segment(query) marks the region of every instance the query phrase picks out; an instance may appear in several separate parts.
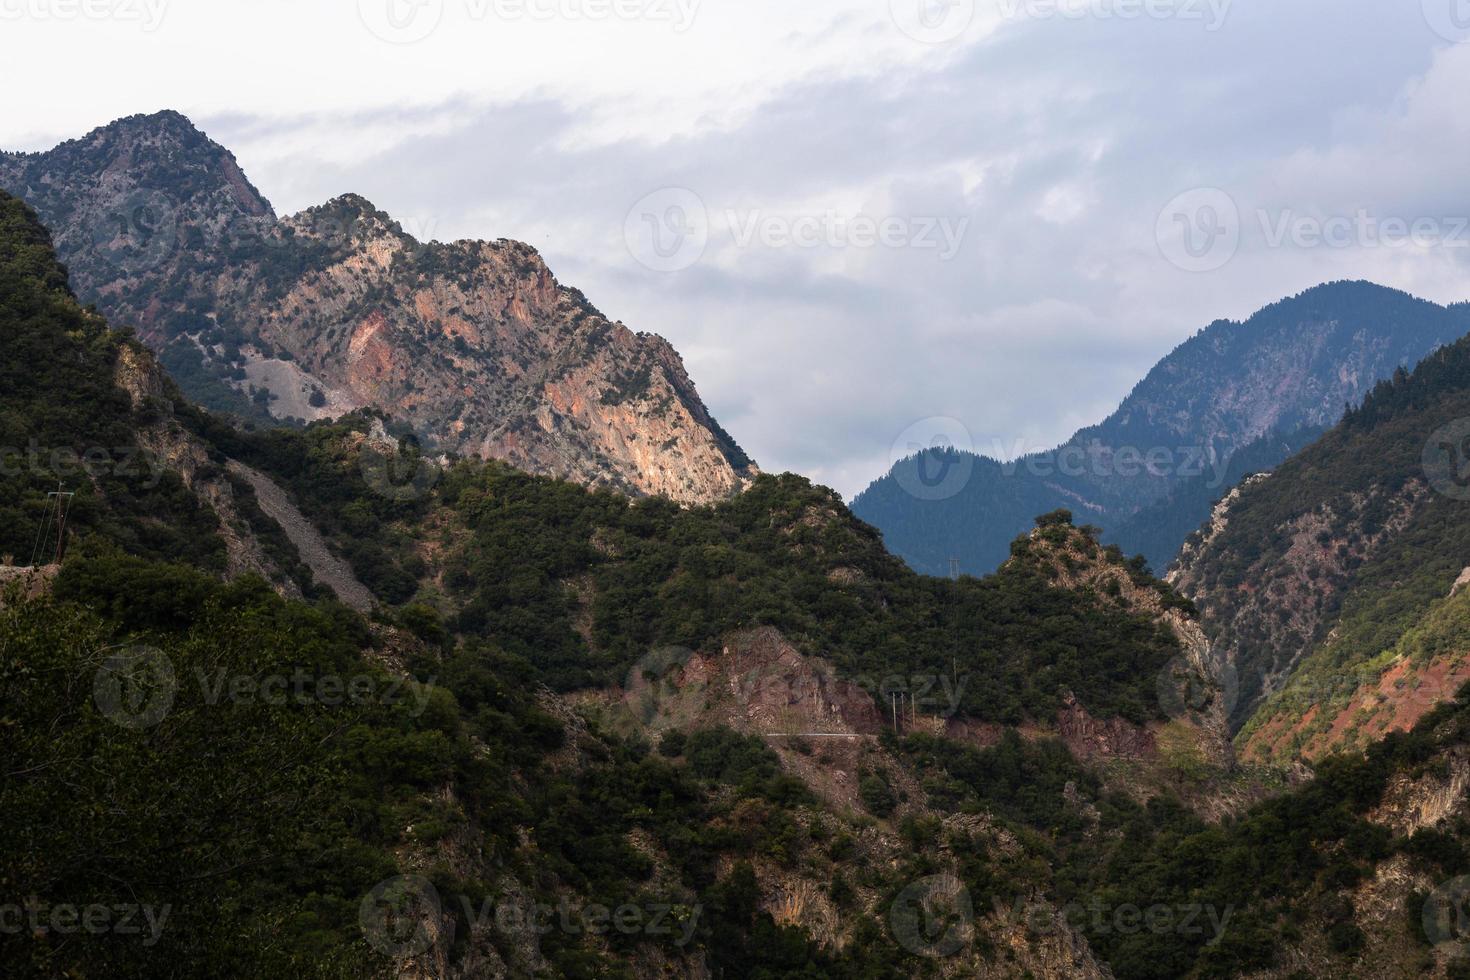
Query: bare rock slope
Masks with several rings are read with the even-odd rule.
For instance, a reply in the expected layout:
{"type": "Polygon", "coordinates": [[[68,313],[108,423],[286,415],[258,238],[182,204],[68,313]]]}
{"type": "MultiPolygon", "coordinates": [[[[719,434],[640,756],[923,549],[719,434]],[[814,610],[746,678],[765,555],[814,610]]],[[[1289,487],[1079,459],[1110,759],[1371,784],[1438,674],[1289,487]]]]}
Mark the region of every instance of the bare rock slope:
{"type": "Polygon", "coordinates": [[[0,185],[27,200],[51,228],[80,298],[96,304],[116,325],[133,325],[191,397],[207,407],[311,420],[371,405],[410,425],[420,440],[441,450],[501,459],[534,473],[694,504],[732,495],[756,472],[753,464],[706,410],[677,353],[666,341],[607,319],[578,291],[559,284],[534,248],[514,241],[419,242],[363,198],[351,194],[281,220],[228,153],[176,112],[126,118],[42,154],[0,154],[0,185]]]}

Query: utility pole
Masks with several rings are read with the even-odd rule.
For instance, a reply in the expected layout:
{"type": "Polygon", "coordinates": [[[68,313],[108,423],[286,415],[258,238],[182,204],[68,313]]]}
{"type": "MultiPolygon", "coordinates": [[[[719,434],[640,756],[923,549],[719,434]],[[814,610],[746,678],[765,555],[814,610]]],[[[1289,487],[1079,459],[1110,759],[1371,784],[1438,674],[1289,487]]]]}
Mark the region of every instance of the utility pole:
{"type": "Polygon", "coordinates": [[[59,482],[57,491],[49,492],[48,498],[56,498],[57,512],[57,531],[56,564],[60,564],[64,556],[65,542],[65,530],[66,508],[76,493],[62,490],[63,484],[59,482]]]}

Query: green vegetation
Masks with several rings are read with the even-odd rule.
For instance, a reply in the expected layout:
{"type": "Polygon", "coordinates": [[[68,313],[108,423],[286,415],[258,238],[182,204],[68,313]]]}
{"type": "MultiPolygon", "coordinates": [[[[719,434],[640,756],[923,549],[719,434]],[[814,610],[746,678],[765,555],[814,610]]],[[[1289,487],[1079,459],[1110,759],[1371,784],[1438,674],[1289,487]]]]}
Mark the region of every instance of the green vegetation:
{"type": "MultiPolygon", "coordinates": [[[[597,952],[580,935],[555,929],[541,937],[540,950],[558,977],[625,976],[621,959],[645,942],[674,957],[698,953],[723,977],[891,976],[901,955],[877,932],[837,960],[757,908],[758,892],[746,862],[762,858],[794,867],[824,858],[810,828],[813,799],[761,742],[724,729],[697,731],[662,759],[642,746],[586,731],[574,748],[585,760],[574,768],[548,767],[548,755],[571,747],[563,730],[536,702],[533,670],[513,656],[473,642],[446,654],[429,647],[408,648],[339,605],[282,601],[257,579],[223,585],[192,570],[134,559],[97,559],[67,565],[54,598],[0,609],[0,741],[8,776],[0,786],[0,831],[9,843],[0,862],[3,893],[79,905],[134,904],[168,912],[155,943],[112,935],[42,938],[0,931],[0,954],[15,975],[153,976],[164,961],[177,976],[362,976],[384,965],[359,929],[358,905],[375,884],[403,871],[393,854],[406,850],[433,858],[426,873],[452,913],[508,899],[505,875],[524,883],[528,901],[608,905],[666,903],[686,910],[689,949],[672,948],[661,934],[613,934],[611,951],[597,952]],[[156,726],[119,725],[94,695],[92,680],[110,655],[147,648],[168,661],[176,692],[156,726]],[[390,653],[439,680],[405,687],[372,663],[390,653]],[[654,865],[628,841],[637,832],[675,862],[654,887],[654,865]],[[341,679],[366,678],[371,694],[360,700],[329,695],[341,679]],[[267,698],[272,677],[306,681],[267,698]],[[468,851],[449,843],[466,833],[477,843],[468,851]],[[716,866],[732,857],[737,870],[720,878],[716,866]],[[535,845],[524,848],[517,827],[530,833],[535,845]]],[[[516,939],[496,932],[490,940],[510,960],[516,939]]]]}
{"type": "Polygon", "coordinates": [[[0,822],[8,845],[0,862],[0,889],[8,896],[37,896],[47,903],[168,906],[168,919],[155,944],[116,935],[51,936],[0,935],[0,956],[17,974],[147,976],[165,961],[177,975],[358,975],[369,965],[366,945],[351,941],[359,896],[394,869],[388,849],[401,827],[424,810],[423,794],[473,757],[456,723],[432,711],[415,719],[412,700],[330,706],[321,699],[231,697],[215,678],[364,676],[382,693],[391,681],[360,658],[368,630],[344,609],[284,603],[256,579],[225,587],[189,569],[104,558],[68,566],[57,588],[63,599],[12,606],[0,612],[0,743],[7,773],[0,787],[0,822]],[[156,726],[139,729],[119,724],[105,712],[92,682],[109,658],[147,649],[170,664],[176,694],[156,726]]]}
{"type": "MultiPolygon", "coordinates": [[[[1096,776],[1083,769],[1058,742],[1028,743],[1009,731],[995,747],[982,750],[923,735],[903,739],[902,750],[921,777],[932,804],[951,812],[986,809],[1005,820],[1038,859],[1014,875],[1039,887],[1059,908],[1202,908],[1199,931],[1107,928],[1083,913],[1074,924],[1121,979],[1160,980],[1184,977],[1224,978],[1281,966],[1281,950],[1310,930],[1320,930],[1346,970],[1363,942],[1344,892],[1373,876],[1375,865],[1399,853],[1408,856],[1414,868],[1442,881],[1470,871],[1470,858],[1462,842],[1470,829],[1463,817],[1442,831],[1426,830],[1401,838],[1366,818],[1395,776],[1415,777],[1443,768],[1446,753],[1463,751],[1470,742],[1470,689],[1468,685],[1454,702],[1441,706],[1409,734],[1393,734],[1359,756],[1336,756],[1322,762],[1313,781],[1212,827],[1164,797],[1142,805],[1102,789],[1096,776]],[[1222,932],[1210,929],[1208,911],[1230,918],[1222,932]]],[[[977,906],[1011,902],[1025,890],[997,874],[993,863],[967,867],[965,879],[977,906]]]]}
{"type": "Polygon", "coordinates": [[[426,486],[434,471],[411,439],[404,439],[399,450],[355,448],[350,452],[341,451],[345,441],[359,442],[374,420],[382,421],[381,414],[359,413],[336,422],[315,424],[309,431],[279,428],[254,432],[238,431],[220,419],[187,407],[180,412],[188,424],[226,457],[238,459],[272,474],[319,529],[335,543],[360,580],[382,601],[395,605],[407,602],[415,595],[425,565],[414,553],[415,528],[428,513],[428,501],[412,493],[397,493],[393,480],[402,479],[410,490],[414,477],[423,472],[426,486]],[[382,485],[374,486],[368,481],[381,473],[382,485]],[[362,453],[374,453],[365,464],[362,453]]]}
{"type": "MultiPolygon", "coordinates": [[[[714,874],[722,858],[796,860],[810,845],[796,814],[810,802],[805,789],[777,771],[768,748],[730,733],[695,733],[689,762],[651,758],[644,747],[585,731],[576,747],[582,762],[562,771],[547,767],[548,755],[568,747],[562,723],[541,707],[537,669],[488,638],[449,636],[435,610],[415,603],[394,611],[397,629],[367,622],[338,604],[287,602],[256,578],[220,584],[215,517],[164,470],[159,493],[105,473],[79,493],[72,520],[76,543],[49,599],[0,601],[0,831],[0,894],[69,906],[142,906],[167,917],[156,936],[0,930],[0,958],[8,975],[157,976],[162,964],[179,976],[361,976],[386,965],[361,932],[358,906],[375,884],[407,869],[397,855],[412,852],[445,898],[507,898],[506,881],[521,881],[529,900],[616,903],[649,896],[714,911],[688,938],[711,965],[728,975],[799,976],[822,958],[808,941],[758,911],[749,876],[714,874]],[[636,829],[680,861],[674,879],[650,893],[652,866],[627,840],[636,829]],[[164,694],[160,717],[127,724],[138,694],[164,694]],[[749,818],[737,828],[722,820],[727,804],[749,818]],[[343,698],[357,680],[367,685],[367,697],[343,698]],[[98,684],[123,669],[111,697],[98,684]],[[379,665],[403,664],[416,682],[379,665]]],[[[162,416],[147,404],[137,412],[111,379],[125,338],[77,307],[33,217],[6,198],[0,214],[0,324],[9,351],[31,364],[7,361],[6,423],[19,434],[134,448],[138,427],[162,416]]],[[[386,552],[382,527],[420,515],[419,504],[391,502],[295,433],[238,436],[199,411],[180,405],[180,418],[215,447],[266,460],[294,475],[294,485],[343,491],[313,502],[330,530],[386,552]]],[[[659,943],[659,936],[620,937],[609,954],[575,933],[543,936],[539,949],[558,976],[618,976],[628,943],[659,943]]],[[[7,478],[6,542],[28,542],[47,484],[27,473],[7,478]]],[[[515,936],[495,935],[502,957],[515,962],[515,936]]],[[[390,597],[396,563],[371,580],[390,597]]]]}
{"type": "Polygon", "coordinates": [[[1325,523],[1316,540],[1322,569],[1311,591],[1319,623],[1302,663],[1302,680],[1345,699],[1349,690],[1340,680],[1380,657],[1446,597],[1470,554],[1470,502],[1425,487],[1424,453],[1431,436],[1443,426],[1470,416],[1470,341],[1462,340],[1427,357],[1412,374],[1401,370],[1380,385],[1330,433],[1278,469],[1271,478],[1244,490],[1226,528],[1195,563],[1200,579],[1197,590],[1209,597],[1221,644],[1238,644],[1241,697],[1234,721],[1243,726],[1260,703],[1262,678],[1289,663],[1299,652],[1300,638],[1258,618],[1237,618],[1235,611],[1252,593],[1290,588],[1298,571],[1285,557],[1300,532],[1300,520],[1308,516],[1325,523]]]}
{"type": "MultiPolygon", "coordinates": [[[[974,675],[986,683],[954,685],[964,713],[986,720],[1050,719],[1069,690],[1096,715],[1145,720],[1158,714],[1153,678],[1178,649],[1172,635],[1151,621],[1052,585],[1041,571],[1021,563],[985,580],[944,581],[917,576],[886,553],[873,530],[852,519],[836,495],[794,476],[763,477],[739,497],[715,506],[685,509],[659,499],[635,501],[521,473],[501,464],[462,463],[443,473],[427,496],[400,502],[369,489],[352,457],[335,448],[347,434],[341,426],[312,426],[305,431],[268,433],[238,453],[279,476],[337,538],[367,584],[416,568],[407,531],[446,507],[468,542],[444,561],[443,580],[457,610],[450,621],[452,632],[493,640],[535,665],[549,684],[562,690],[621,682],[629,668],[652,649],[672,644],[701,649],[744,627],[775,626],[807,653],[830,658],[847,674],[873,677],[974,675]],[[574,626],[579,616],[590,618],[590,638],[574,626]],[[833,579],[836,570],[849,570],[846,586],[833,579]]],[[[407,598],[408,581],[388,599],[407,598]]]]}
{"type": "MultiPolygon", "coordinates": [[[[365,461],[363,437],[375,419],[366,412],[299,430],[240,433],[201,413],[191,413],[188,422],[222,452],[266,471],[286,488],[378,597],[393,605],[419,599],[441,607],[450,633],[493,641],[535,666],[547,684],[561,691],[620,682],[647,652],[663,646],[709,647],[737,629],[776,626],[805,653],[829,658],[848,676],[949,677],[961,710],[972,717],[1009,723],[1052,718],[1068,691],[1098,717],[1121,716],[1137,722],[1160,716],[1154,684],[1158,671],[1179,651],[1172,634],[1145,617],[1054,585],[1045,569],[1021,561],[986,579],[939,580],[916,575],[886,552],[875,531],[852,518],[837,495],[796,476],[762,476],[741,496],[714,506],[683,508],[662,499],[637,500],[532,476],[495,462],[460,461],[440,471],[406,438],[386,471],[365,461]],[[431,569],[420,549],[424,527],[449,528],[451,544],[431,569]],[[393,488],[368,480],[378,472],[392,472],[393,488]]],[[[1137,565],[1129,573],[1175,605],[1179,597],[1137,565]]],[[[1048,518],[1068,525],[1071,516],[1061,512],[1048,518]]]]}
{"type": "MultiPolygon", "coordinates": [[[[216,518],[166,469],[154,485],[107,473],[78,489],[75,548],[45,598],[0,597],[0,904],[15,895],[45,905],[149,908],[161,928],[137,934],[0,929],[0,963],[15,976],[373,976],[393,965],[362,929],[361,903],[381,881],[422,874],[442,898],[449,962],[574,978],[632,977],[634,961],[731,980],[854,980],[941,975],[946,964],[910,954],[890,934],[885,914],[913,882],[954,868],[981,918],[1043,897],[1053,906],[1206,906],[1230,916],[1226,931],[1078,929],[1119,978],[1222,977],[1281,965],[1281,947],[1317,933],[1345,976],[1369,947],[1346,893],[1393,855],[1438,880],[1470,871],[1463,817],[1400,839],[1365,818],[1391,782],[1447,771],[1470,740],[1470,693],[1363,754],[1324,761],[1314,781],[1210,826],[1167,795],[1139,803],[1051,739],[1026,739],[1010,727],[987,749],[922,734],[883,737],[852,771],[861,812],[831,805],[787,771],[766,741],[720,725],[663,734],[657,747],[607,732],[552,693],[620,682],[650,649],[673,644],[707,650],[738,629],[768,625],[850,676],[949,677],[964,716],[1004,724],[1051,721],[1069,691],[1097,717],[1157,721],[1154,678],[1179,649],[1168,632],[1103,595],[1057,588],[1057,576],[1093,560],[1176,609],[1188,604],[1063,509],[1045,514],[998,575],[955,582],[913,575],[828,491],[795,477],[762,477],[740,498],[701,509],[589,491],[491,463],[433,467],[407,437],[392,451],[364,444],[378,417],[363,414],[297,431],[237,432],[206,412],[179,404],[176,418],[211,449],[211,467],[236,457],[275,475],[385,603],[370,621],[315,591],[289,544],[236,484],[246,521],[309,601],[285,600],[255,576],[224,583],[216,518]],[[667,906],[674,932],[618,931],[596,938],[562,927],[536,936],[469,921],[477,910],[522,906],[667,906]],[[782,913],[770,881],[823,881],[847,940],[839,951],[782,913]]],[[[76,306],[34,220],[13,200],[0,198],[0,338],[35,364],[6,371],[5,432],[72,445],[135,446],[161,408],[133,404],[111,381],[129,340],[76,306]]],[[[4,546],[24,541],[50,483],[29,472],[5,475],[4,546]]],[[[1463,631],[1463,601],[1395,637],[1406,657],[1427,657],[1463,631]]],[[[1420,602],[1419,565],[1364,564],[1359,577],[1420,602]]],[[[981,933],[973,952],[1004,973],[1013,954],[981,933]]]]}
{"type": "Polygon", "coordinates": [[[52,559],[56,544],[54,526],[47,531],[47,493],[60,487],[76,493],[68,508],[67,525],[85,548],[118,550],[222,571],[224,551],[213,517],[172,472],[156,467],[138,445],[137,426],[148,421],[156,410],[146,405],[135,413],[127,394],[116,386],[113,373],[121,350],[137,343],[126,333],[112,332],[100,317],[81,309],[65,284],[65,270],[56,264],[47,234],[21,202],[0,192],[0,350],[0,390],[5,393],[0,412],[0,556],[9,555],[16,564],[27,564],[34,550],[38,564],[52,559]],[[35,547],[49,533],[50,547],[35,547]]]}

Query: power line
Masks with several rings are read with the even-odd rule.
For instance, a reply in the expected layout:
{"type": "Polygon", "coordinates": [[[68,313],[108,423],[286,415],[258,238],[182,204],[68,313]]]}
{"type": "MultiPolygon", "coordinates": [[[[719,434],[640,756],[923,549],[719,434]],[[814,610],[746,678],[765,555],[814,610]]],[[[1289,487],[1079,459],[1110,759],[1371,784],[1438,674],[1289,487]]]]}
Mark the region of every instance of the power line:
{"type": "Polygon", "coordinates": [[[75,495],[75,492],[64,491],[62,482],[58,482],[58,491],[48,492],[48,499],[54,497],[57,502],[57,535],[56,564],[60,565],[64,556],[65,544],[65,527],[67,506],[75,495]]]}
{"type": "Polygon", "coordinates": [[[43,543],[49,542],[50,513],[53,501],[49,493],[41,520],[39,524],[36,538],[28,565],[34,568],[37,556],[43,543]]]}
{"type": "Polygon", "coordinates": [[[66,514],[67,506],[76,492],[64,491],[62,483],[58,482],[58,491],[47,492],[47,499],[29,562],[29,567],[35,567],[37,559],[43,552],[43,546],[49,544],[51,517],[54,504],[57,536],[55,563],[60,564],[64,556],[66,514]]]}

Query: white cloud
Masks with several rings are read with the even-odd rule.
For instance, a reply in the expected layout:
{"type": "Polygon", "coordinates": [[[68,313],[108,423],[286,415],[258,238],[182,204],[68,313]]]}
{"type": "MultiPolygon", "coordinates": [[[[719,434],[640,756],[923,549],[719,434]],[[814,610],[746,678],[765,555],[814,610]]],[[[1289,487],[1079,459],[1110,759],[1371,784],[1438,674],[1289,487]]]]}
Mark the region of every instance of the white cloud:
{"type": "Polygon", "coordinates": [[[1157,358],[1216,317],[1236,317],[1323,280],[1363,276],[1444,301],[1470,298],[1466,249],[1265,247],[1257,213],[1326,216],[1363,209],[1408,219],[1470,214],[1463,173],[1470,142],[1462,95],[1470,85],[1470,45],[1449,46],[1425,25],[1419,0],[1230,5],[1217,32],[1184,20],[1000,18],[1004,4],[986,3],[955,42],[920,44],[895,27],[888,0],[702,0],[687,31],[657,21],[477,20],[466,0],[447,0],[440,28],[418,44],[386,45],[361,26],[355,4],[304,5],[268,0],[173,0],[155,32],[117,23],[7,22],[6,90],[25,93],[0,120],[0,147],[37,149],[123,114],[178,107],[234,151],[259,188],[285,213],[353,189],[433,237],[519,237],[543,249],[562,281],[581,287],[608,315],[672,339],[717,416],[767,469],[796,469],[853,494],[881,471],[892,440],[918,418],[961,418],[980,446],[1053,443],[1107,413],[1157,358]],[[729,229],[730,212],[793,220],[862,217],[965,222],[957,253],[882,245],[740,246],[729,229]],[[1219,271],[1193,275],[1168,264],[1153,237],[1160,210],[1176,194],[1199,186],[1226,189],[1246,221],[1240,252],[1219,271]],[[674,274],[640,267],[623,240],[632,203],[665,186],[694,190],[710,213],[711,239],[702,262],[674,274]]]}

